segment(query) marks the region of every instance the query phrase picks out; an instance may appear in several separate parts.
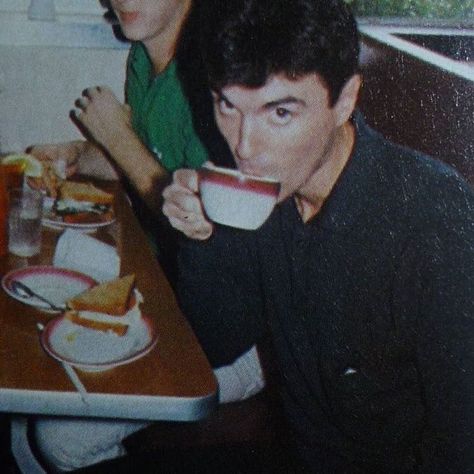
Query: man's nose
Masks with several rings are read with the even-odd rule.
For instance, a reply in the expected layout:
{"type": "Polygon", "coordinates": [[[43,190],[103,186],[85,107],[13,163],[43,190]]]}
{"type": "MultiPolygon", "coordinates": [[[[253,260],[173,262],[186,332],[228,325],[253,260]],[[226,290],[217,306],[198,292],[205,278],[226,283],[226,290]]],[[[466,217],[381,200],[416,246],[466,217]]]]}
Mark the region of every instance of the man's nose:
{"type": "Polygon", "coordinates": [[[255,156],[256,152],[256,144],[257,133],[255,125],[252,120],[244,117],[241,121],[240,126],[238,139],[235,150],[237,157],[242,160],[246,160],[250,159],[255,156]]]}

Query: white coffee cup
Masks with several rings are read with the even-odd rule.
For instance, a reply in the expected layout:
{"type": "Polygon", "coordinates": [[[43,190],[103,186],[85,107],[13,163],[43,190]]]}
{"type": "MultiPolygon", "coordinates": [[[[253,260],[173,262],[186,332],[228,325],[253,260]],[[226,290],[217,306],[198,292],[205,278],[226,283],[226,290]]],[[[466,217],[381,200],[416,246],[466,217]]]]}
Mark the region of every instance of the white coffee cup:
{"type": "Polygon", "coordinates": [[[216,223],[247,230],[254,230],[261,226],[270,215],[277,201],[280,189],[280,183],[273,179],[247,175],[235,170],[206,164],[199,171],[199,188],[202,202],[207,216],[216,223]]]}

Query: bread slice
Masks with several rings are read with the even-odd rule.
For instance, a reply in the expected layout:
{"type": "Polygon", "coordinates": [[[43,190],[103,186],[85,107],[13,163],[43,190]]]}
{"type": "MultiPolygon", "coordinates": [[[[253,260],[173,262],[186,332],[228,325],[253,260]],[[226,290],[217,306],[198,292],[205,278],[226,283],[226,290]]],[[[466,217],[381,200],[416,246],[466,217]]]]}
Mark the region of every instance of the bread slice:
{"type": "Polygon", "coordinates": [[[67,319],[73,323],[87,328],[99,331],[107,332],[111,331],[119,336],[123,336],[127,333],[128,329],[128,325],[117,323],[106,322],[91,320],[86,318],[82,318],[76,311],[66,311],[64,315],[66,319],[67,319]]]}
{"type": "Polygon", "coordinates": [[[63,181],[60,185],[58,195],[59,199],[72,199],[78,201],[85,201],[97,204],[103,204],[108,205],[113,203],[114,199],[114,195],[98,188],[91,183],[83,183],[71,181],[63,181]]]}
{"type": "Polygon", "coordinates": [[[132,294],[135,283],[135,275],[131,274],[111,281],[104,282],[68,300],[67,305],[69,309],[77,311],[89,311],[107,314],[117,316],[122,316],[129,310],[132,294]]]}

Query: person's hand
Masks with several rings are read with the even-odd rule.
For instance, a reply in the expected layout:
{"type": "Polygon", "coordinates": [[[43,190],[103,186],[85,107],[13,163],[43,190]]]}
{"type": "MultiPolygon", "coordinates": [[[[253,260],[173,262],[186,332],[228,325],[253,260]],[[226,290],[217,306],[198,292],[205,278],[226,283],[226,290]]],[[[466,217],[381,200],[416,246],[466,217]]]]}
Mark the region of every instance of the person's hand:
{"type": "Polygon", "coordinates": [[[164,202],[163,207],[163,212],[169,219],[171,225],[178,230],[184,233],[187,237],[198,240],[204,240],[210,237],[213,231],[213,225],[206,219],[198,193],[198,174],[196,170],[185,169],[181,169],[174,172],[172,184],[167,187],[163,193],[164,202]]]}
{"type": "Polygon", "coordinates": [[[41,161],[48,162],[51,164],[56,171],[59,177],[64,178],[69,177],[76,173],[78,168],[78,163],[82,149],[82,142],[65,142],[67,143],[33,145],[27,148],[26,152],[31,154],[41,161]]]}
{"type": "Polygon", "coordinates": [[[109,87],[91,87],[84,91],[82,97],[76,100],[75,105],[79,110],[74,112],[75,119],[83,126],[98,143],[110,151],[111,146],[115,145],[119,141],[125,137],[128,132],[132,131],[131,118],[131,110],[129,106],[120,102],[109,87]]]}
{"type": "Polygon", "coordinates": [[[68,143],[34,145],[27,148],[26,152],[34,156],[43,163],[43,172],[41,177],[36,178],[32,177],[28,177],[28,185],[34,189],[45,190],[50,197],[55,198],[57,197],[58,184],[61,180],[69,177],[76,173],[78,169],[78,161],[81,154],[82,146],[83,142],[66,142],[68,143]]]}

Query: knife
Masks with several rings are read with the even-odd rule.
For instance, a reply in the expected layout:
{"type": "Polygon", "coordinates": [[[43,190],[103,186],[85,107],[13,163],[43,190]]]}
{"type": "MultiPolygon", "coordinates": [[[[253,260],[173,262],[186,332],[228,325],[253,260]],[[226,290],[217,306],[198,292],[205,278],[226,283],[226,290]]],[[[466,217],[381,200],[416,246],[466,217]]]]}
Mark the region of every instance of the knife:
{"type": "MultiPolygon", "coordinates": [[[[76,389],[81,399],[84,404],[88,405],[87,395],[88,393],[86,389],[75,370],[71,365],[63,361],[59,361],[69,379],[76,389]]],[[[40,337],[45,328],[43,324],[38,322],[36,325],[39,333],[40,337]]]]}

